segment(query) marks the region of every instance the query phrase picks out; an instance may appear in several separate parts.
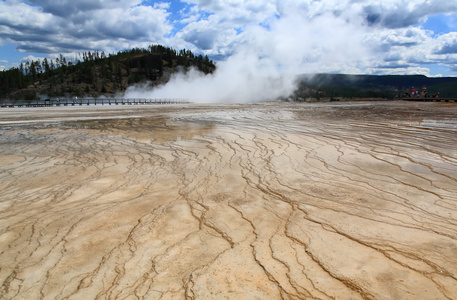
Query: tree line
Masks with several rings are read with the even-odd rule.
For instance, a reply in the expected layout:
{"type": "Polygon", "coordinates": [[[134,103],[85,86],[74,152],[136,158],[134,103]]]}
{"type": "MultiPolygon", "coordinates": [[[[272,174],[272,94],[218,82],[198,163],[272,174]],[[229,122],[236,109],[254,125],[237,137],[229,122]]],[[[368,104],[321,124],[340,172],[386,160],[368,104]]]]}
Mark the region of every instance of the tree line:
{"type": "Polygon", "coordinates": [[[78,95],[93,93],[105,93],[125,90],[128,85],[145,80],[153,81],[161,77],[165,68],[174,68],[180,65],[184,68],[195,67],[206,74],[212,72],[215,68],[214,62],[206,56],[194,54],[191,50],[183,49],[178,51],[174,49],[160,45],[150,45],[147,49],[141,48],[136,48],[120,51],[114,54],[107,54],[103,51],[89,51],[80,53],[74,58],[70,58],[60,55],[54,59],[47,58],[28,61],[12,68],[0,72],[0,97],[6,97],[16,91],[31,89],[30,96],[22,93],[15,97],[28,98],[36,97],[36,90],[40,89],[51,96],[78,95]]]}

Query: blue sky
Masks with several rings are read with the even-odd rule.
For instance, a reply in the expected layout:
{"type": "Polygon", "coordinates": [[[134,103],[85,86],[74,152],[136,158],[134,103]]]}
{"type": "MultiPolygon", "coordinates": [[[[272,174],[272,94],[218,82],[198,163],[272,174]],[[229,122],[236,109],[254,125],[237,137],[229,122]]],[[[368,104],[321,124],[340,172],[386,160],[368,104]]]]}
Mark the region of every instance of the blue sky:
{"type": "Polygon", "coordinates": [[[369,0],[365,1],[343,0],[282,0],[272,1],[250,0],[187,0],[179,1],[103,0],[0,0],[0,69],[8,69],[28,60],[47,57],[52,59],[61,54],[68,57],[75,57],[80,52],[97,50],[111,53],[135,47],[146,47],[151,44],[159,44],[179,49],[185,48],[207,55],[217,61],[225,61],[233,57],[243,57],[239,53],[252,52],[257,63],[252,64],[253,68],[267,65],[278,72],[299,73],[315,73],[324,72],[362,74],[422,74],[432,76],[457,76],[457,1],[427,0],[369,0]]]}

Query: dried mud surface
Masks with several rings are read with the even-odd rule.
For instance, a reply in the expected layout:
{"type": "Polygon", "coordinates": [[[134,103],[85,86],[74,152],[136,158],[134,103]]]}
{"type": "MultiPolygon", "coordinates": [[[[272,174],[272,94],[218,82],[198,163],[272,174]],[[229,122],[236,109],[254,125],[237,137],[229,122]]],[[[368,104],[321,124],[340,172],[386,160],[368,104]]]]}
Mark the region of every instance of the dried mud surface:
{"type": "Polygon", "coordinates": [[[0,299],[457,299],[457,105],[443,103],[367,102],[353,103],[225,105],[29,108],[0,110],[0,299]]]}

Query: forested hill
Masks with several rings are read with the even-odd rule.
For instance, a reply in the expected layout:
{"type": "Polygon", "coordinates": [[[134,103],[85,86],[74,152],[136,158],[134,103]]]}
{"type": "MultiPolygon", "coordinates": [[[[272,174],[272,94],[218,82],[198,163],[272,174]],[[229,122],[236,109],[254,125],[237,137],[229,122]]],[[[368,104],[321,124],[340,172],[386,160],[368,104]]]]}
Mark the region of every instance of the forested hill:
{"type": "Polygon", "coordinates": [[[316,74],[312,75],[304,75],[299,77],[299,87],[295,94],[299,98],[303,98],[312,97],[316,98],[329,97],[362,98],[383,98],[392,99],[396,97],[402,97],[403,92],[410,92],[413,86],[420,91],[423,86],[427,87],[428,96],[439,93],[441,97],[457,97],[457,77],[428,77],[421,75],[356,75],[334,74],[316,74]]]}
{"type": "Polygon", "coordinates": [[[140,82],[149,81],[152,85],[156,85],[167,82],[171,74],[179,70],[195,67],[205,73],[212,73],[215,69],[215,64],[207,56],[197,55],[185,49],[179,51],[159,45],[152,45],[145,49],[137,48],[108,55],[103,52],[82,52],[82,59],[73,62],[62,56],[53,60],[47,59],[27,62],[19,67],[0,72],[0,99],[34,99],[38,97],[66,97],[83,96],[96,97],[124,91],[128,86],[140,82]]]}

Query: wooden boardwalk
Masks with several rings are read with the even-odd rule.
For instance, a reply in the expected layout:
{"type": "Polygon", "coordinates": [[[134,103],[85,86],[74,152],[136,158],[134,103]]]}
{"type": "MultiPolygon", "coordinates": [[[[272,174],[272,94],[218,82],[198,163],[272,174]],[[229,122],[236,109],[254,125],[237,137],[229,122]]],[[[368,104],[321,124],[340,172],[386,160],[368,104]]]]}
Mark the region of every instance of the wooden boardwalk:
{"type": "Polygon", "coordinates": [[[94,105],[134,105],[157,104],[176,104],[189,103],[189,101],[185,99],[158,99],[136,98],[96,98],[98,99],[90,98],[77,98],[73,99],[57,99],[35,100],[24,100],[8,101],[0,102],[0,108],[25,107],[41,107],[64,106],[71,106],[94,105]]]}

